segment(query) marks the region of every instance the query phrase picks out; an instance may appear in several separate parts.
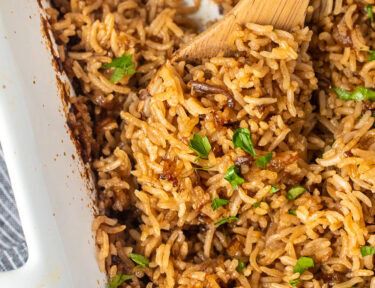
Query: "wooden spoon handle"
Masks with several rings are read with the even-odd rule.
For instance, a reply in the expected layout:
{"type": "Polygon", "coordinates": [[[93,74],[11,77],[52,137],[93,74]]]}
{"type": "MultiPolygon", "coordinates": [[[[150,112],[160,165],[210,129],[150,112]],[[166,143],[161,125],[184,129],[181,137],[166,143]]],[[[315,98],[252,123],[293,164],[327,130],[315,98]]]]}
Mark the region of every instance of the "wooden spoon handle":
{"type": "Polygon", "coordinates": [[[195,38],[186,46],[176,51],[171,60],[176,61],[184,59],[193,61],[199,59],[217,56],[221,52],[227,53],[232,47],[228,44],[229,37],[235,28],[236,24],[254,23],[261,24],[268,24],[280,29],[289,30],[298,25],[302,26],[304,22],[307,7],[310,0],[241,0],[225,17],[195,38]]]}

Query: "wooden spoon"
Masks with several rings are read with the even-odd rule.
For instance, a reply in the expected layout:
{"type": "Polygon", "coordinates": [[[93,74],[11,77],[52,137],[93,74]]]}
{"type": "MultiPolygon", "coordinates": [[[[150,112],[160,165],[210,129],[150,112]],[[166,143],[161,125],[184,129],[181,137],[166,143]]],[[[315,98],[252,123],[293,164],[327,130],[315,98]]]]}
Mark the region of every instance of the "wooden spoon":
{"type": "Polygon", "coordinates": [[[199,35],[188,44],[174,53],[171,60],[173,62],[183,60],[194,60],[213,57],[222,52],[226,53],[233,49],[228,42],[229,37],[235,28],[236,24],[256,23],[259,24],[272,25],[276,28],[285,30],[289,30],[294,27],[303,25],[309,0],[241,0],[231,11],[220,20],[208,29],[199,35]]]}
{"type": "MultiPolygon", "coordinates": [[[[216,56],[220,53],[226,54],[235,48],[230,45],[228,41],[237,24],[254,23],[268,25],[272,25],[276,28],[280,29],[289,30],[297,26],[303,26],[308,5],[309,0],[241,0],[228,14],[208,29],[196,37],[186,46],[176,51],[167,63],[183,60],[193,61],[216,56]]],[[[153,77],[148,85],[147,89],[150,94],[156,80],[166,64],[164,64],[153,77]]]]}

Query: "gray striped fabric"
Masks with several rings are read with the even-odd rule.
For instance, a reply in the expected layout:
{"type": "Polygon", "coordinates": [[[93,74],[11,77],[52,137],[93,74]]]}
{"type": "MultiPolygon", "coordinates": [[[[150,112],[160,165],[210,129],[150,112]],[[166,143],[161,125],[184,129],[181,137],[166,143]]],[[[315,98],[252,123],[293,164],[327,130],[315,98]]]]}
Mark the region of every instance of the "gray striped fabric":
{"type": "Polygon", "coordinates": [[[9,178],[4,160],[3,153],[0,145],[0,271],[7,271],[16,269],[22,266],[26,262],[28,255],[27,248],[22,229],[19,218],[15,201],[11,187],[9,178]]]}

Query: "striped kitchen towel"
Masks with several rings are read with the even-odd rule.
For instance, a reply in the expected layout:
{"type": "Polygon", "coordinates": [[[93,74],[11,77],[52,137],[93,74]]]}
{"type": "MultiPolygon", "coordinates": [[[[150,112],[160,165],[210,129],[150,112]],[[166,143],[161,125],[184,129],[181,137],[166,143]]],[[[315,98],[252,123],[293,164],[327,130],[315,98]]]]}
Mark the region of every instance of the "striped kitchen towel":
{"type": "Polygon", "coordinates": [[[4,160],[3,153],[0,145],[0,271],[7,271],[16,269],[22,266],[26,262],[28,255],[27,248],[19,218],[18,213],[9,178],[4,160]]]}

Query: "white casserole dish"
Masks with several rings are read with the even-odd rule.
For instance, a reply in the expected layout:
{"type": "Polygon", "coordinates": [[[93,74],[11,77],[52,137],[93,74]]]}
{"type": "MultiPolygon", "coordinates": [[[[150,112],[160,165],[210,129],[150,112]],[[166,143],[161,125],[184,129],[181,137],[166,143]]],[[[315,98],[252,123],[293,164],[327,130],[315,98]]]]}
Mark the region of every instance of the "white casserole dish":
{"type": "MultiPolygon", "coordinates": [[[[0,273],[0,288],[80,287],[105,287],[105,275],[99,271],[95,255],[95,245],[94,236],[91,231],[91,223],[93,218],[92,185],[85,175],[85,169],[69,134],[63,104],[56,74],[62,77],[51,64],[53,58],[41,30],[41,11],[36,0],[0,1],[0,139],[5,155],[29,251],[28,261],[23,267],[15,271],[0,273]]],[[[209,0],[201,2],[201,9],[193,16],[204,23],[219,17],[218,7],[209,0]]]]}
{"type": "Polygon", "coordinates": [[[4,151],[29,251],[29,259],[23,267],[15,271],[0,274],[0,287],[4,288],[79,287],[102,287],[97,283],[104,283],[105,275],[101,274],[96,263],[94,239],[91,230],[91,224],[93,213],[89,182],[80,175],[84,172],[82,163],[68,132],[62,102],[57,84],[56,73],[51,63],[52,58],[41,32],[40,10],[36,1],[19,0],[15,1],[1,1],[0,8],[0,138],[4,151]]]}

